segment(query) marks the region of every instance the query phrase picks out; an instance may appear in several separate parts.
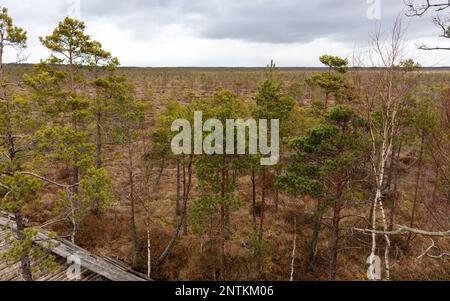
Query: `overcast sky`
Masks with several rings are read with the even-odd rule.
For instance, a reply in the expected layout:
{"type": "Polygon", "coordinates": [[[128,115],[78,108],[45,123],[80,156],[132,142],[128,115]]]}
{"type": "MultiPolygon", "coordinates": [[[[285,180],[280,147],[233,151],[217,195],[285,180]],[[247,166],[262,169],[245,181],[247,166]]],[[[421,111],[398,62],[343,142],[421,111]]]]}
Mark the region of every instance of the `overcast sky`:
{"type": "MultiPolygon", "coordinates": [[[[318,56],[325,53],[343,56],[351,60],[353,53],[365,51],[369,38],[369,33],[380,27],[387,29],[405,8],[402,0],[191,0],[13,0],[0,0],[0,6],[8,7],[16,25],[25,28],[29,34],[29,62],[33,63],[48,57],[49,53],[41,46],[37,37],[48,35],[66,15],[82,19],[87,24],[87,33],[103,44],[105,48],[119,58],[123,66],[264,66],[273,58],[279,66],[319,66],[318,56]]],[[[450,66],[450,52],[424,52],[415,49],[418,43],[426,42],[433,46],[447,42],[437,37],[440,33],[433,25],[430,15],[420,18],[404,18],[408,28],[408,56],[427,66],[450,66]]],[[[9,54],[7,58],[10,62],[14,57],[9,54]]]]}

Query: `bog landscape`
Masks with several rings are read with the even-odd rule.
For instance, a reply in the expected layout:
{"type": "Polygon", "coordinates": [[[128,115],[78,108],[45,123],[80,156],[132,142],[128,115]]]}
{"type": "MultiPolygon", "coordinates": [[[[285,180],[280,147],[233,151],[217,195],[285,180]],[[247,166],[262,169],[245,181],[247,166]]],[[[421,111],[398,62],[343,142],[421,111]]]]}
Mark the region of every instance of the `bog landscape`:
{"type": "Polygon", "coordinates": [[[31,37],[6,7],[0,5],[0,280],[200,280],[275,281],[332,280],[450,280],[450,68],[424,66],[405,52],[406,23],[440,14],[445,17],[435,17],[436,35],[441,31],[442,47],[418,45],[425,56],[448,51],[445,44],[450,36],[448,21],[450,6],[448,2],[406,1],[403,11],[387,30],[367,33],[371,49],[347,58],[334,54],[332,49],[317,49],[316,68],[279,67],[270,57],[262,68],[224,67],[149,68],[120,66],[121,59],[100,43],[101,37],[89,36],[89,23],[68,16],[38,40],[48,55],[39,62],[27,62],[25,54],[31,37]]]}

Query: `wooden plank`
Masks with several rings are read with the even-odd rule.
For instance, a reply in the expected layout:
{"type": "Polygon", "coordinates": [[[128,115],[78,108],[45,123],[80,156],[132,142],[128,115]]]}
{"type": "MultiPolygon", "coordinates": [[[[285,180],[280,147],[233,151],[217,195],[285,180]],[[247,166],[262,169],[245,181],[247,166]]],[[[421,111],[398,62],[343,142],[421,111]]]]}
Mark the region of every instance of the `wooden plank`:
{"type": "MultiPolygon", "coordinates": [[[[51,252],[67,260],[70,256],[75,255],[81,260],[81,266],[94,273],[112,281],[147,281],[142,277],[140,277],[135,274],[131,270],[127,271],[124,265],[116,265],[106,261],[100,257],[92,254],[66,240],[60,239],[51,239],[48,231],[41,230],[37,236],[40,244],[47,244],[49,243],[53,246],[51,252]]],[[[15,223],[11,222],[10,216],[0,215],[0,226],[4,227],[9,226],[15,227],[15,223]]]]}

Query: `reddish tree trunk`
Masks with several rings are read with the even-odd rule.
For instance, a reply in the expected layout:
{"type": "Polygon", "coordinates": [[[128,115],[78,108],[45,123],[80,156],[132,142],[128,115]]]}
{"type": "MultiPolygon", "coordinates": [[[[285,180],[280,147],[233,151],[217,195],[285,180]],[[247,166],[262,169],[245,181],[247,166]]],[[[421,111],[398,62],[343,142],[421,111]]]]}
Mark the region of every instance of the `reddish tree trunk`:
{"type": "Polygon", "coordinates": [[[267,169],[263,168],[262,175],[262,179],[261,183],[262,189],[261,215],[260,222],[260,239],[262,242],[264,234],[264,229],[266,202],[266,170],[267,169]]]}
{"type": "Polygon", "coordinates": [[[180,160],[177,160],[177,188],[176,207],[176,216],[180,216],[181,214],[181,206],[180,202],[181,194],[181,173],[180,160]]]}
{"type": "Polygon", "coordinates": [[[313,270],[314,268],[317,250],[317,246],[321,229],[322,227],[322,223],[323,215],[321,206],[321,201],[318,200],[314,218],[314,226],[309,249],[308,264],[308,268],[309,270],[313,270]]]}
{"type": "MultiPolygon", "coordinates": [[[[225,255],[225,246],[226,236],[225,213],[226,215],[225,209],[225,205],[223,204],[222,203],[220,212],[221,228],[220,249],[220,259],[219,257],[220,265],[220,280],[224,280],[225,278],[225,265],[224,261],[225,255]]],[[[225,183],[226,179],[225,170],[222,171],[221,188],[221,195],[222,199],[224,199],[226,195],[226,185],[225,183]]]]}
{"type": "Polygon", "coordinates": [[[340,227],[339,229],[340,221],[340,216],[342,208],[342,199],[341,201],[342,190],[340,186],[337,192],[336,200],[334,206],[334,211],[332,229],[331,239],[330,246],[330,272],[329,277],[332,281],[336,280],[337,272],[338,253],[339,235],[340,227]]]}
{"type": "Polygon", "coordinates": [[[252,181],[252,214],[254,230],[258,229],[257,228],[257,221],[256,202],[256,173],[254,169],[253,168],[251,177],[252,181]]]}
{"type": "MultiPolygon", "coordinates": [[[[394,186],[391,193],[392,203],[391,202],[390,216],[389,231],[392,231],[394,226],[396,214],[397,205],[398,201],[398,175],[399,173],[398,164],[402,148],[402,143],[401,143],[396,154],[393,154],[392,157],[395,157],[393,169],[392,174],[392,178],[393,176],[392,182],[394,186]]],[[[390,190],[390,185],[389,188],[390,190]]]]}
{"type": "Polygon", "coordinates": [[[102,166],[102,133],[101,126],[102,114],[99,110],[96,115],[96,166],[97,168],[101,168],[102,166]]]}
{"type": "Polygon", "coordinates": [[[132,263],[133,267],[137,267],[139,251],[139,245],[137,235],[136,219],[135,200],[134,181],[133,164],[131,148],[129,146],[128,157],[129,155],[128,162],[128,175],[129,179],[130,199],[131,210],[130,215],[131,240],[132,242],[132,263]]]}
{"type": "MultiPolygon", "coordinates": [[[[183,199],[185,199],[188,193],[187,188],[186,169],[186,167],[183,163],[183,199]]],[[[183,235],[186,236],[188,235],[188,217],[186,213],[183,219],[183,235]]]]}
{"type": "MultiPolygon", "coordinates": [[[[33,281],[33,279],[31,269],[31,262],[30,258],[28,254],[21,254],[20,263],[21,261],[21,274],[24,281],[33,281]]],[[[19,212],[16,212],[15,217],[17,227],[16,228],[16,232],[17,238],[20,242],[24,240],[23,232],[25,229],[25,227],[22,216],[19,212]]]]}
{"type": "Polygon", "coordinates": [[[158,259],[157,264],[157,266],[161,265],[167,258],[180,235],[181,230],[184,223],[184,219],[186,218],[187,214],[188,203],[189,197],[191,191],[192,179],[192,157],[191,155],[188,167],[188,178],[186,192],[183,199],[183,207],[181,217],[177,225],[176,231],[175,232],[171,240],[163,252],[158,259]]]}
{"type": "MultiPolygon", "coordinates": [[[[422,133],[420,151],[419,157],[418,168],[416,179],[415,191],[413,204],[410,227],[413,228],[414,226],[417,207],[419,187],[422,173],[423,163],[424,146],[425,138],[425,134],[424,132],[422,133]]],[[[408,233],[407,244],[407,249],[411,248],[410,247],[411,242],[412,238],[412,233],[408,233]]]]}

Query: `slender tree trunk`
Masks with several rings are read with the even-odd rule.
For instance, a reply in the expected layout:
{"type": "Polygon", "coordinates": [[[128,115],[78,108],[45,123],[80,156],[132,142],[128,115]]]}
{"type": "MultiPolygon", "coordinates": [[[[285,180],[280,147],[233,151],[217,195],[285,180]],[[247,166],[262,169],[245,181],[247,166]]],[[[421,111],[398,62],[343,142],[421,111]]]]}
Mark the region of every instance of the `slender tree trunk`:
{"type": "Polygon", "coordinates": [[[333,219],[331,239],[330,246],[330,272],[329,277],[331,281],[336,280],[337,272],[338,252],[339,236],[340,216],[342,208],[342,202],[341,198],[342,192],[342,188],[339,186],[334,207],[334,214],[333,219]]]}
{"type": "Polygon", "coordinates": [[[8,128],[7,138],[9,146],[8,153],[9,157],[11,161],[12,164],[15,159],[16,151],[15,147],[15,143],[14,138],[12,134],[8,128]]]}
{"type": "MultiPolygon", "coordinates": [[[[262,173],[261,187],[262,193],[262,198],[260,212],[260,220],[258,242],[260,246],[259,247],[263,244],[264,238],[264,227],[265,219],[266,199],[266,189],[265,185],[266,181],[266,170],[267,169],[263,168],[262,173]]],[[[262,270],[262,257],[261,259],[260,256],[257,259],[257,269],[261,274],[262,270]]]]}
{"type": "MultiPolygon", "coordinates": [[[[259,231],[257,221],[257,199],[256,184],[257,186],[256,179],[256,173],[255,169],[252,169],[251,175],[252,187],[252,218],[253,230],[256,236],[257,234],[258,236],[259,241],[261,238],[259,231]]],[[[259,255],[258,257],[257,254],[256,248],[254,251],[254,255],[256,260],[256,269],[259,273],[261,270],[262,263],[260,261],[259,255]]]]}
{"type": "MultiPolygon", "coordinates": [[[[395,169],[397,164],[397,156],[393,154],[390,161],[389,168],[387,174],[387,179],[386,184],[385,191],[389,192],[393,191],[391,189],[393,181],[395,169]]],[[[401,149],[401,146],[400,147],[401,149]]]]}
{"type": "Polygon", "coordinates": [[[399,176],[398,178],[399,170],[398,165],[403,143],[401,142],[398,149],[397,153],[395,155],[391,155],[393,159],[395,156],[395,160],[393,161],[394,165],[392,168],[393,169],[391,177],[393,178],[388,188],[390,192],[391,187],[390,186],[392,182],[394,186],[391,193],[391,198],[392,200],[391,205],[390,212],[389,231],[392,231],[394,226],[395,221],[396,213],[398,198],[398,184],[399,176]]]}
{"type": "MultiPolygon", "coordinates": [[[[230,238],[231,234],[230,225],[231,225],[230,208],[229,204],[225,204],[224,207],[224,237],[227,242],[230,238]]],[[[228,189],[229,183],[229,178],[228,165],[227,168],[225,171],[224,185],[225,189],[228,189]]],[[[225,193],[227,192],[225,191],[224,191],[225,193]]]]}
{"type": "Polygon", "coordinates": [[[163,162],[161,165],[161,166],[158,173],[157,179],[155,183],[155,187],[159,187],[160,185],[161,180],[164,170],[165,163],[163,162]]]}
{"type": "Polygon", "coordinates": [[[257,228],[257,221],[256,202],[256,196],[257,198],[256,191],[256,173],[254,169],[252,169],[252,173],[251,177],[252,181],[252,214],[254,230],[258,229],[257,228]]]}
{"type": "MultiPolygon", "coordinates": [[[[416,212],[418,200],[418,195],[420,182],[422,174],[423,162],[424,147],[425,137],[425,132],[422,132],[421,140],[419,157],[418,168],[416,179],[414,198],[412,211],[410,227],[412,228],[414,227],[416,212]]],[[[410,247],[411,242],[412,238],[412,233],[408,233],[407,244],[407,249],[411,248],[410,247]]]]}
{"type": "Polygon", "coordinates": [[[151,228],[149,223],[147,226],[147,278],[150,279],[151,279],[152,268],[151,261],[151,228]]]}
{"type": "Polygon", "coordinates": [[[171,240],[163,252],[158,259],[157,264],[157,266],[160,266],[167,258],[180,235],[181,230],[184,223],[184,220],[187,216],[187,212],[188,202],[192,184],[192,157],[191,155],[188,167],[188,177],[186,193],[184,196],[183,201],[183,205],[182,214],[177,226],[176,230],[171,240]]]}
{"type": "Polygon", "coordinates": [[[230,240],[231,236],[231,228],[230,230],[231,224],[231,220],[230,207],[229,205],[225,205],[224,208],[225,212],[224,229],[225,233],[224,231],[225,238],[227,241],[230,240]]]}
{"type": "Polygon", "coordinates": [[[134,167],[132,155],[133,155],[132,151],[132,147],[130,144],[128,147],[128,175],[130,195],[129,194],[131,206],[130,221],[131,234],[132,250],[132,261],[133,267],[137,267],[139,252],[139,244],[137,236],[136,216],[135,201],[134,177],[134,167]]]}
{"type": "Polygon", "coordinates": [[[73,55],[72,51],[69,51],[69,72],[70,86],[71,92],[75,94],[76,91],[75,86],[75,68],[73,60],[73,55]]]}
{"type": "Polygon", "coordinates": [[[450,205],[450,187],[449,189],[447,199],[447,201],[450,205]]]}
{"type": "MultiPolygon", "coordinates": [[[[186,171],[186,167],[183,163],[183,198],[186,198],[187,193],[187,188],[186,171]]],[[[188,235],[188,218],[187,213],[183,220],[183,235],[186,236],[188,235]]]]}
{"type": "MultiPolygon", "coordinates": [[[[95,160],[96,168],[99,169],[102,167],[102,136],[101,123],[102,115],[100,111],[96,111],[96,142],[95,140],[96,147],[96,156],[95,160]]],[[[94,200],[92,206],[91,213],[96,216],[100,215],[99,205],[97,200],[94,200]]]]}
{"type": "MultiPolygon", "coordinates": [[[[221,228],[220,249],[219,263],[220,265],[220,280],[224,280],[225,278],[225,265],[224,261],[225,255],[226,230],[226,213],[225,204],[222,204],[221,207],[220,214],[221,228]]],[[[222,169],[221,184],[221,195],[222,199],[225,199],[226,195],[226,174],[225,168],[223,171],[222,169]]]]}
{"type": "Polygon", "coordinates": [[[76,242],[76,234],[78,229],[77,220],[77,212],[81,210],[81,203],[78,197],[79,193],[79,189],[78,185],[79,181],[79,176],[80,171],[78,167],[74,167],[72,171],[72,187],[68,190],[69,196],[69,200],[68,200],[72,208],[71,209],[72,232],[71,239],[72,243],[75,244],[76,242]]]}
{"type": "MultiPolygon", "coordinates": [[[[392,140],[393,124],[385,123],[383,129],[383,135],[381,148],[377,151],[376,143],[373,132],[372,133],[373,154],[372,159],[372,165],[376,183],[376,189],[374,198],[371,209],[370,218],[373,230],[377,230],[377,208],[379,207],[381,212],[384,229],[386,232],[388,229],[388,225],[385,217],[383,203],[383,190],[385,181],[387,161],[392,154],[392,140]],[[379,164],[376,155],[379,151],[379,164]]],[[[386,243],[385,256],[386,278],[388,281],[390,278],[390,266],[389,262],[390,240],[389,235],[384,235],[386,243]]],[[[371,252],[370,257],[371,259],[375,258],[377,249],[377,236],[375,232],[371,233],[372,241],[371,252]]],[[[374,262],[370,262],[370,269],[374,271],[374,262]]],[[[392,87],[391,82],[389,87],[392,87]]],[[[390,95],[390,89],[388,94],[390,95]]]]}
{"type": "Polygon", "coordinates": [[[3,71],[4,66],[3,63],[4,45],[4,33],[1,33],[0,36],[0,83],[1,85],[5,84],[3,82],[4,69],[3,71]]]}
{"type": "Polygon", "coordinates": [[[313,270],[314,268],[317,251],[317,247],[320,233],[322,226],[322,221],[323,215],[321,205],[321,201],[317,201],[317,207],[315,211],[313,232],[310,244],[308,260],[308,268],[309,270],[313,270]]]}
{"type": "Polygon", "coordinates": [[[225,244],[226,240],[225,235],[225,207],[223,204],[221,207],[220,219],[221,221],[221,229],[220,250],[219,262],[220,266],[220,275],[219,279],[224,281],[225,277],[225,262],[224,264],[225,256],[225,244]]]}
{"type": "Polygon", "coordinates": [[[102,167],[102,130],[101,128],[102,114],[99,109],[99,111],[96,114],[96,166],[98,169],[102,167]]]}
{"type": "MultiPolygon", "coordinates": [[[[33,281],[31,267],[31,262],[30,257],[28,253],[22,253],[20,258],[21,268],[21,274],[24,281],[33,281]]],[[[14,164],[16,153],[16,148],[11,126],[10,124],[10,120],[8,120],[7,138],[9,159],[12,163],[11,165],[13,169],[12,172],[15,173],[15,164],[14,164]]],[[[15,213],[16,229],[16,236],[19,241],[23,242],[25,238],[23,233],[25,229],[25,226],[21,212],[19,210],[15,213]]],[[[6,90],[3,90],[3,95],[6,100],[6,90]]],[[[0,56],[0,67],[3,67],[2,60],[0,56]]],[[[3,50],[1,50],[0,55],[3,55],[3,50]]],[[[3,79],[0,73],[0,81],[3,79]]],[[[9,106],[7,109],[9,113],[9,106]]],[[[10,114],[7,115],[10,116],[10,114]]],[[[20,167],[17,168],[20,169],[20,167]]]]}
{"type": "Polygon", "coordinates": [[[438,189],[439,183],[439,179],[440,173],[439,166],[436,166],[435,169],[435,181],[433,189],[432,198],[432,204],[433,206],[436,202],[438,189]]]}
{"type": "MultiPolygon", "coordinates": [[[[28,253],[22,253],[20,261],[21,263],[21,271],[22,277],[24,281],[33,281],[31,267],[31,261],[30,257],[28,253]]],[[[16,229],[16,236],[19,241],[23,242],[25,238],[23,233],[25,229],[25,226],[22,215],[19,210],[15,213],[16,229]]],[[[11,132],[8,133],[9,154],[11,162],[14,162],[16,153],[15,143],[11,132]]]]}
{"type": "Polygon", "coordinates": [[[78,167],[74,167],[72,171],[72,191],[73,195],[77,196],[79,193],[78,183],[79,184],[80,171],[78,167]]]}
{"type": "Polygon", "coordinates": [[[260,224],[260,238],[261,242],[263,240],[264,232],[265,212],[266,206],[266,170],[267,169],[263,168],[262,175],[262,181],[261,185],[262,191],[261,213],[260,224]]]}
{"type": "Polygon", "coordinates": [[[294,281],[295,265],[296,254],[297,236],[297,216],[295,216],[294,221],[294,232],[293,247],[291,261],[291,269],[290,280],[291,282],[294,281]]]}
{"type": "MultiPolygon", "coordinates": [[[[277,185],[275,187],[275,211],[278,212],[279,208],[279,189],[277,185]]],[[[281,176],[282,171],[280,166],[278,169],[277,167],[276,173],[277,177],[281,176]]]]}
{"type": "MultiPolygon", "coordinates": [[[[372,201],[371,204],[371,206],[369,214],[368,220],[372,222],[374,219],[374,214],[376,214],[376,203],[372,201]]],[[[376,216],[375,217],[376,219],[376,216]]]]}
{"type": "Polygon", "coordinates": [[[181,214],[181,206],[180,202],[181,194],[181,172],[180,161],[181,160],[177,159],[177,188],[176,207],[176,216],[180,216],[181,214]]]}
{"type": "MultiPolygon", "coordinates": [[[[31,268],[31,262],[30,258],[28,254],[21,254],[21,260],[20,258],[21,266],[21,274],[24,281],[33,281],[32,273],[31,268]]],[[[16,212],[15,216],[16,224],[16,232],[17,238],[19,241],[23,241],[25,239],[23,233],[25,229],[25,227],[22,216],[19,212],[16,212]]]]}

